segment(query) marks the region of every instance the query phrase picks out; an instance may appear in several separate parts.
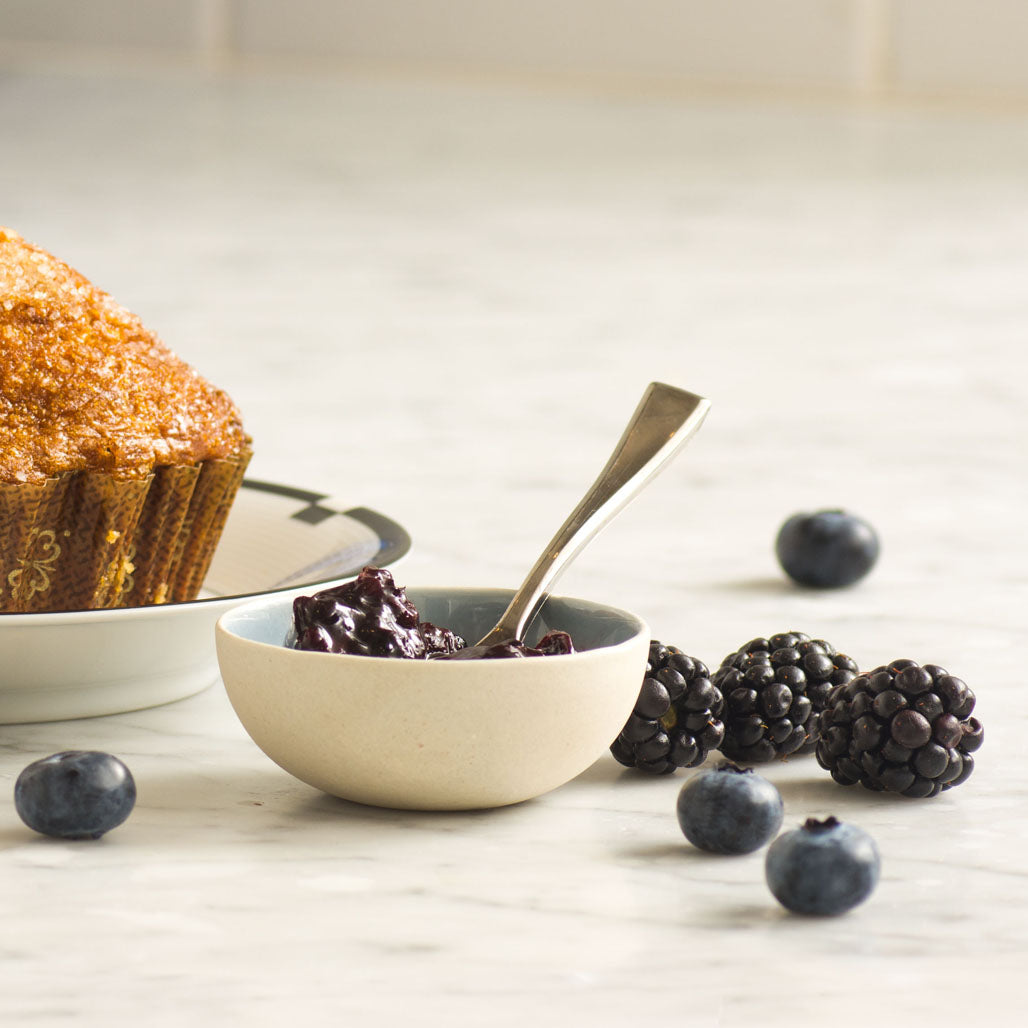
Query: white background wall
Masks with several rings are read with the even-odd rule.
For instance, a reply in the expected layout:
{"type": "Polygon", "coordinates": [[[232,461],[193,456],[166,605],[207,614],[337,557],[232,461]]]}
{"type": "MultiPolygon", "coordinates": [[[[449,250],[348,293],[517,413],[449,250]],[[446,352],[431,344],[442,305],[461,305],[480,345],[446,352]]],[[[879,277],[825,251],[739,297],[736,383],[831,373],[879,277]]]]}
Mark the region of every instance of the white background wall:
{"type": "Polygon", "coordinates": [[[619,80],[676,87],[687,86],[895,98],[1028,101],[1028,0],[0,0],[0,58],[95,55],[193,61],[202,65],[260,60],[301,59],[322,64],[382,64],[445,68],[451,71],[619,80]]]}

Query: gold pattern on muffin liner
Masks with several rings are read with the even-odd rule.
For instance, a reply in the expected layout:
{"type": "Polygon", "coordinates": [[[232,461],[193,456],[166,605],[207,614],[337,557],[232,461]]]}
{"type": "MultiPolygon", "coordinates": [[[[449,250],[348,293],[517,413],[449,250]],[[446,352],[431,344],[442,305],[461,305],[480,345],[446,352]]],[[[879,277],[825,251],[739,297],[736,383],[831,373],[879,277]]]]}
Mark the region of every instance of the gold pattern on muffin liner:
{"type": "Polygon", "coordinates": [[[0,484],[0,612],[40,612],[106,608],[192,600],[198,594],[250,457],[249,451],[235,459],[212,460],[185,467],[161,467],[143,479],[118,479],[106,473],[74,472],[35,484],[0,484]]]}
{"type": "Polygon", "coordinates": [[[45,592],[49,589],[54,563],[60,555],[61,547],[55,542],[55,532],[48,530],[32,529],[29,538],[29,549],[26,556],[19,558],[19,566],[8,573],[6,581],[12,596],[18,598],[24,596],[30,599],[38,592],[45,592]]]}

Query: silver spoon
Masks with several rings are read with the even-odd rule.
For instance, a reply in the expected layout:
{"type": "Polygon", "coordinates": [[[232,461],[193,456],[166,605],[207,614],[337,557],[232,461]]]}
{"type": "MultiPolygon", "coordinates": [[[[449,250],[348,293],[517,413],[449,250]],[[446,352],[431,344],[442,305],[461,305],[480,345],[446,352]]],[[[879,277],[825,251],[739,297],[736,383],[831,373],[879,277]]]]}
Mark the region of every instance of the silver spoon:
{"type": "Polygon", "coordinates": [[[698,395],[655,381],[649,385],[604,469],[548,545],[516,593],[498,622],[475,646],[460,650],[450,656],[463,658],[481,655],[481,651],[500,644],[520,641],[545,600],[557,578],[580,551],[664,466],[698,430],[710,407],[709,401],[698,395]]]}

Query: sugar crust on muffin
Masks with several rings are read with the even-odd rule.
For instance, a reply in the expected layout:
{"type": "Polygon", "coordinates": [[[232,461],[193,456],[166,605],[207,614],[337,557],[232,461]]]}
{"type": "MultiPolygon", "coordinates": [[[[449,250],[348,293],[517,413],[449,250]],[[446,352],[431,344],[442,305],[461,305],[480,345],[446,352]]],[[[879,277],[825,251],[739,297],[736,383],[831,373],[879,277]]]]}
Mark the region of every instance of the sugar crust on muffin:
{"type": "Polygon", "coordinates": [[[240,455],[250,446],[238,410],[225,392],[213,386],[174,353],[131,312],[62,261],[0,225],[0,482],[35,482],[73,471],[100,471],[122,478],[144,477],[160,466],[188,464],[240,455]]]}

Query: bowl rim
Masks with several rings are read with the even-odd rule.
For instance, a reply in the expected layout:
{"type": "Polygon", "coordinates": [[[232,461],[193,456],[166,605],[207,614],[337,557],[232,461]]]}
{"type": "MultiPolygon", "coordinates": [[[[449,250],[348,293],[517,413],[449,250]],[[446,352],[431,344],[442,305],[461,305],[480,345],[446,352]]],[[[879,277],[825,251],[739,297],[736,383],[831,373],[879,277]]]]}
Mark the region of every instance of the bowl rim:
{"type": "MultiPolygon", "coordinates": [[[[295,655],[296,659],[371,662],[417,667],[481,668],[483,661],[404,660],[393,657],[330,653],[292,649],[284,645],[247,638],[235,629],[235,622],[252,620],[255,615],[268,613],[268,607],[278,611],[284,606],[291,605],[293,597],[304,594],[295,590],[292,597],[279,594],[261,596],[237,605],[220,616],[215,625],[216,635],[231,638],[245,645],[295,655]]],[[[630,627],[631,633],[626,639],[610,645],[577,650],[573,653],[547,655],[547,661],[556,660],[563,662],[590,659],[636,644],[640,635],[649,635],[649,626],[641,616],[625,609],[582,597],[551,594],[546,600],[584,604],[600,612],[619,617],[630,627]]],[[[474,595],[508,600],[514,595],[515,589],[483,586],[425,586],[407,584],[404,588],[410,593],[443,593],[457,597],[474,595]]],[[[522,665],[520,660],[490,660],[489,665],[496,668],[522,665]]]]}

